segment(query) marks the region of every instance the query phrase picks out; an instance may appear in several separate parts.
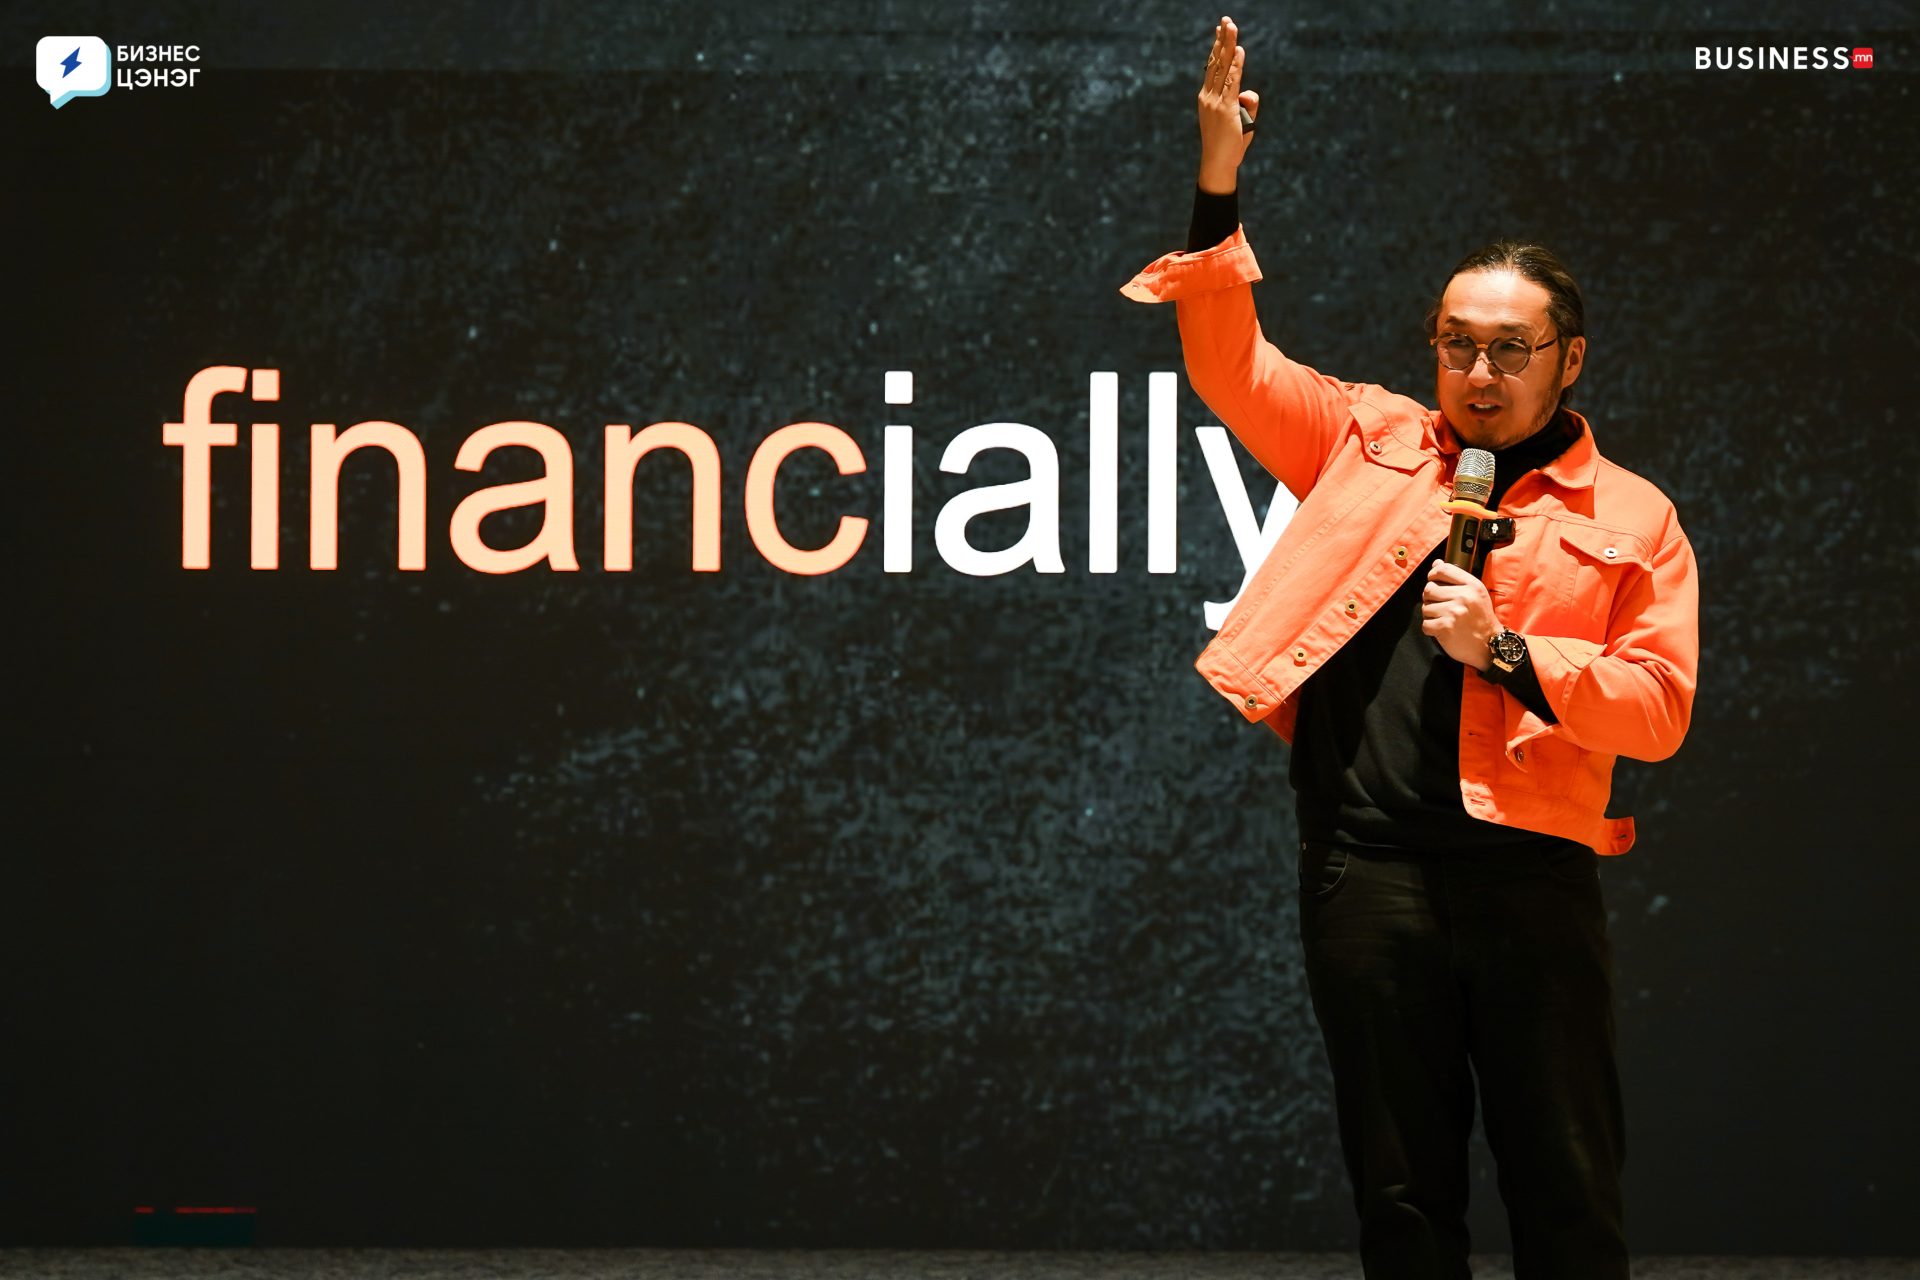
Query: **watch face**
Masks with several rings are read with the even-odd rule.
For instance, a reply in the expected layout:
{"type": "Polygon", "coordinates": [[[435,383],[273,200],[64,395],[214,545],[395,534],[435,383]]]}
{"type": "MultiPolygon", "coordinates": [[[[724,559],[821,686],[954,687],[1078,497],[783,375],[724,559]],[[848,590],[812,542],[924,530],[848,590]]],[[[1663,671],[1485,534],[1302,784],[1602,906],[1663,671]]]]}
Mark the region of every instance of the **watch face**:
{"type": "Polygon", "coordinates": [[[1494,657],[1504,664],[1510,667],[1522,661],[1527,654],[1523,639],[1516,633],[1506,630],[1495,635],[1489,642],[1494,657]]]}

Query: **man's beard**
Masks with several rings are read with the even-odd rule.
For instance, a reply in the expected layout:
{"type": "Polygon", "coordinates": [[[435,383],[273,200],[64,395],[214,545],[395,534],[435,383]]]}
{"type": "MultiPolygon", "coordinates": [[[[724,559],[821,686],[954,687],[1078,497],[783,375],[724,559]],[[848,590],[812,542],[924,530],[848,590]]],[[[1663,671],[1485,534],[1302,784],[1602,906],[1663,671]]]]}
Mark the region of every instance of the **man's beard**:
{"type": "Polygon", "coordinates": [[[1552,422],[1557,415],[1560,407],[1561,381],[1557,376],[1551,392],[1552,399],[1547,403],[1539,417],[1519,440],[1531,439],[1552,422]]]}
{"type": "Polygon", "coordinates": [[[1501,447],[1507,447],[1532,438],[1555,419],[1561,406],[1561,397],[1564,390],[1565,350],[1563,346],[1547,401],[1540,415],[1525,432],[1501,447]]]}

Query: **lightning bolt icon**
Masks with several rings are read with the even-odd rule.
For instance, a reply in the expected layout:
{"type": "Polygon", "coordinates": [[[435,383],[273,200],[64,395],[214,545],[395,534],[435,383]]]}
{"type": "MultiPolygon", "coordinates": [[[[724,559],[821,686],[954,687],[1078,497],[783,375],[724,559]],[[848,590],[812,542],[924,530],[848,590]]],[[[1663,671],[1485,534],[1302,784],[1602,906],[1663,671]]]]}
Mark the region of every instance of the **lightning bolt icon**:
{"type": "Polygon", "coordinates": [[[61,63],[64,69],[63,76],[70,74],[77,68],[80,58],[80,50],[76,47],[61,63]]]}

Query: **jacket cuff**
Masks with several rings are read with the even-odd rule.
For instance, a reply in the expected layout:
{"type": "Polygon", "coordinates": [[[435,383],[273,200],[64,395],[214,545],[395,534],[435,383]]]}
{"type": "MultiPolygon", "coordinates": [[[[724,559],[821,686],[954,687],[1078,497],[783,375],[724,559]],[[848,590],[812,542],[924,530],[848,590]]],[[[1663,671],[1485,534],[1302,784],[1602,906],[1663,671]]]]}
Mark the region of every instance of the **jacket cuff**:
{"type": "Polygon", "coordinates": [[[1588,666],[1604,652],[1604,644],[1567,637],[1545,637],[1529,635],[1528,640],[1530,664],[1534,667],[1539,686],[1556,718],[1564,724],[1573,686],[1588,666]]]}
{"type": "Polygon", "coordinates": [[[1244,225],[1238,225],[1232,236],[1213,247],[1197,253],[1183,252],[1168,253],[1154,260],[1119,289],[1129,299],[1145,303],[1158,303],[1259,281],[1263,278],[1252,251],[1245,238],[1244,225]]]}

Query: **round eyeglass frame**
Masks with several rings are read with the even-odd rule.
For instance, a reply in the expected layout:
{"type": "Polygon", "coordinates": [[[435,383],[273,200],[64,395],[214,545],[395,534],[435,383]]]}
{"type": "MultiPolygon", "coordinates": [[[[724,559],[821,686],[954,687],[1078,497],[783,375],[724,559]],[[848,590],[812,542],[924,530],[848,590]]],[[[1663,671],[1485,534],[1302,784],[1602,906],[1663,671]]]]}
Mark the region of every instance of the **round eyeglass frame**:
{"type": "Polygon", "coordinates": [[[1507,369],[1496,360],[1491,349],[1496,343],[1516,341],[1509,337],[1498,338],[1489,343],[1474,343],[1474,357],[1464,366],[1456,366],[1448,361],[1446,352],[1440,347],[1443,339],[1462,339],[1472,342],[1468,335],[1451,332],[1437,335],[1429,340],[1442,367],[1455,372],[1467,373],[1473,371],[1484,352],[1490,369],[1505,376],[1520,376],[1529,365],[1534,353],[1561,341],[1558,334],[1539,344],[1524,348],[1525,354],[1518,368],[1507,369]]]}

